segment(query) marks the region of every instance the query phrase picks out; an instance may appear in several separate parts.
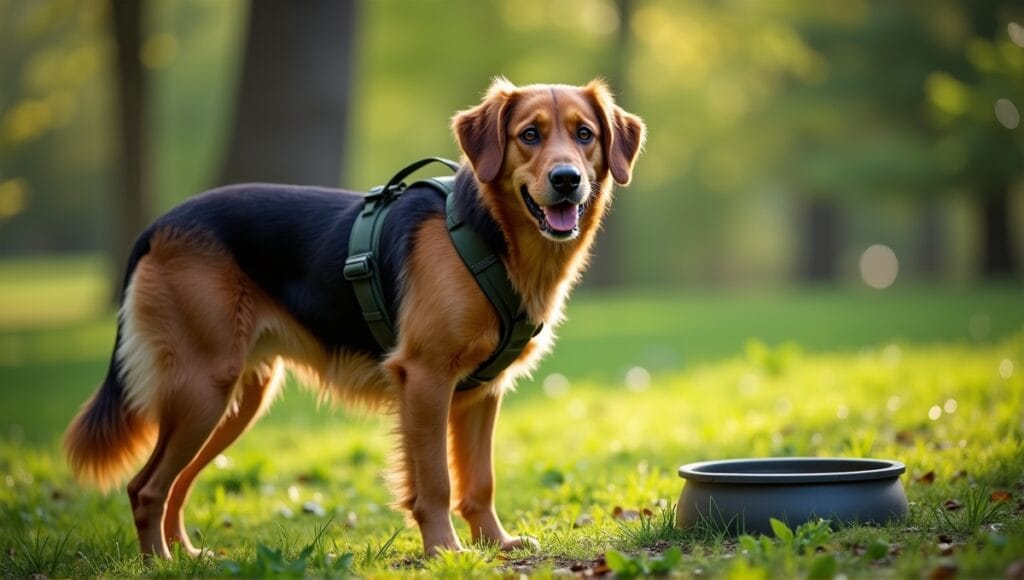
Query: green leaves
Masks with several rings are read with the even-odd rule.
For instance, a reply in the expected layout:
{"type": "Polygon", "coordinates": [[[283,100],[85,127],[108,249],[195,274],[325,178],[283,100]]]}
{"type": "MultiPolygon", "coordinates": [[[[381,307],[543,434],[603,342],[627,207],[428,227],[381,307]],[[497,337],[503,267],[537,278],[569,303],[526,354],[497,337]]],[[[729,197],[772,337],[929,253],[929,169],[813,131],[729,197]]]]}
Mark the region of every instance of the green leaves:
{"type": "Polygon", "coordinates": [[[812,579],[830,579],[834,577],[838,570],[838,563],[834,555],[830,554],[823,554],[818,556],[814,559],[808,572],[808,577],[812,579]]]}
{"type": "Polygon", "coordinates": [[[877,539],[868,545],[865,551],[865,556],[870,560],[878,560],[885,557],[889,554],[891,547],[889,543],[881,539],[877,539]]]}
{"type": "Polygon", "coordinates": [[[609,550],[605,556],[608,567],[620,578],[632,578],[655,575],[665,575],[678,567],[682,560],[682,549],[678,546],[673,546],[664,552],[661,556],[651,557],[642,553],[635,556],[630,556],[614,550],[609,550]]]}
{"type": "Polygon", "coordinates": [[[742,535],[737,539],[741,550],[746,556],[747,563],[756,564],[767,564],[772,568],[789,570],[806,569],[809,578],[832,578],[838,570],[838,561],[834,555],[828,552],[819,553],[820,549],[827,547],[832,541],[832,532],[829,520],[820,519],[802,524],[793,530],[785,523],[772,517],[769,522],[775,538],[763,535],[758,538],[748,535],[742,535]],[[809,556],[814,558],[808,562],[809,556]]]}
{"type": "Polygon", "coordinates": [[[785,544],[790,544],[793,542],[794,536],[793,532],[786,524],[775,518],[770,518],[770,524],[776,538],[780,540],[785,544]]]}

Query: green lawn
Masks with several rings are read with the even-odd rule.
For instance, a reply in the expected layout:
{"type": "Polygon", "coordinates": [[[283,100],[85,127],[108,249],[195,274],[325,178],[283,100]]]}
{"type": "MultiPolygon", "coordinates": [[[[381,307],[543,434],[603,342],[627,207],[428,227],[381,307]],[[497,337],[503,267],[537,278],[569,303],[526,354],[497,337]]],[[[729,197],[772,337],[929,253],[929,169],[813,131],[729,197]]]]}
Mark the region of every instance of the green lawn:
{"type": "Polygon", "coordinates": [[[498,507],[509,529],[539,538],[541,552],[498,555],[491,548],[423,560],[417,534],[392,510],[380,476],[391,444],[385,420],[319,409],[304,391],[292,387],[271,413],[201,477],[187,513],[195,539],[216,549],[218,557],[147,564],[138,557],[127,499],[122,492],[106,497],[74,485],[59,450],[59,434],[102,375],[112,339],[112,315],[102,306],[107,289],[96,261],[0,263],[0,575],[259,575],[291,568],[315,574],[449,574],[527,571],[543,577],[563,568],[602,571],[601,557],[621,572],[668,568],[675,574],[721,577],[796,576],[916,577],[954,569],[963,577],[1001,577],[1024,553],[1024,404],[1024,305],[1019,287],[989,287],[967,291],[898,288],[885,292],[821,291],[752,296],[666,293],[582,294],[574,300],[555,355],[507,401],[497,436],[498,507]],[[682,463],[708,459],[774,455],[865,456],[894,458],[909,466],[903,481],[912,504],[909,520],[883,527],[805,528],[792,540],[738,541],[710,529],[682,531],[670,526],[670,507],[683,487],[674,470],[682,463]],[[616,518],[616,508],[651,513],[633,521],[616,518]],[[323,516],[303,512],[308,501],[325,511],[323,516]],[[942,506],[951,499],[966,506],[952,511],[942,506]]]}

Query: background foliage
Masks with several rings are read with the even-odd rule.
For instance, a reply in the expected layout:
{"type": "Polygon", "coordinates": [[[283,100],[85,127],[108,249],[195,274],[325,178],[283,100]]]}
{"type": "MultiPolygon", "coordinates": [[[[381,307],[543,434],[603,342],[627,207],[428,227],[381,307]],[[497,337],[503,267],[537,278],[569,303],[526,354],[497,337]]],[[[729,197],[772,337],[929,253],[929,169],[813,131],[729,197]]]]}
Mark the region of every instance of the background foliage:
{"type": "MultiPolygon", "coordinates": [[[[624,105],[647,119],[651,137],[632,188],[622,193],[590,281],[595,284],[780,286],[796,280],[859,281],[858,261],[864,249],[879,242],[895,250],[902,278],[959,283],[983,275],[1007,276],[1020,270],[1022,207],[1020,189],[1024,143],[1019,108],[1024,106],[1024,15],[1016,2],[850,1],[840,10],[816,3],[611,0],[401,2],[381,0],[352,3],[356,21],[349,121],[338,126],[347,136],[338,184],[357,189],[371,188],[409,160],[431,154],[457,156],[447,125],[452,112],[472,104],[495,74],[519,82],[584,82],[595,76],[608,77],[624,105]]],[[[110,245],[118,166],[115,49],[107,1],[5,0],[0,9],[0,251],[8,255],[102,251],[110,245]]],[[[149,217],[218,182],[224,168],[239,91],[250,4],[239,0],[213,2],[154,0],[146,2],[139,55],[149,87],[147,180],[142,192],[149,217]]],[[[281,156],[311,154],[282,147],[281,156]]]]}

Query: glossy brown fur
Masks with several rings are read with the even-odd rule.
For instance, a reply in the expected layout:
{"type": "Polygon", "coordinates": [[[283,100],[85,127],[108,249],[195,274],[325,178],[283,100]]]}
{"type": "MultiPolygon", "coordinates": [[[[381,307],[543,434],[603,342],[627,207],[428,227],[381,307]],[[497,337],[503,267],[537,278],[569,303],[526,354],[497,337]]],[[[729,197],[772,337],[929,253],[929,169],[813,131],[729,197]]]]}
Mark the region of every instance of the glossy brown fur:
{"type": "Polygon", "coordinates": [[[584,267],[588,251],[610,199],[612,180],[627,184],[645,133],[640,120],[615,106],[602,82],[581,87],[540,85],[518,88],[499,78],[480,105],[455,115],[454,132],[477,178],[481,200],[501,229],[508,246],[507,269],[532,321],[545,323],[545,330],[531,342],[519,359],[491,384],[466,392],[454,392],[454,385],[490,356],[498,340],[499,322],[491,306],[456,253],[442,219],[433,217],[420,224],[406,268],[398,321],[398,345],[381,363],[359,353],[328,354],[319,342],[278,307],[216,244],[188,232],[159,232],[133,275],[122,311],[124,339],[117,354],[124,367],[127,401],[119,430],[100,442],[89,434],[80,415],[69,429],[66,442],[73,467],[80,475],[108,487],[118,479],[154,431],[158,434],[152,456],[127,486],[142,552],[169,558],[169,543],[180,542],[187,551],[198,554],[185,533],[182,511],[195,477],[269,406],[280,387],[285,367],[296,369],[326,395],[387,410],[395,415],[399,449],[393,481],[398,505],[408,511],[419,526],[426,552],[462,548],[449,519],[452,506],[469,522],[473,541],[488,540],[509,550],[531,540],[508,535],[494,511],[493,431],[502,395],[550,349],[565,298],[584,267]],[[583,172],[589,202],[575,239],[559,242],[543,237],[518,192],[524,184],[539,202],[544,202],[547,174],[556,163],[571,163],[583,172]],[[526,146],[515,137],[528,122],[539,126],[546,139],[538,146],[526,146]],[[581,122],[593,128],[595,141],[583,145],[570,137],[581,122]]]}

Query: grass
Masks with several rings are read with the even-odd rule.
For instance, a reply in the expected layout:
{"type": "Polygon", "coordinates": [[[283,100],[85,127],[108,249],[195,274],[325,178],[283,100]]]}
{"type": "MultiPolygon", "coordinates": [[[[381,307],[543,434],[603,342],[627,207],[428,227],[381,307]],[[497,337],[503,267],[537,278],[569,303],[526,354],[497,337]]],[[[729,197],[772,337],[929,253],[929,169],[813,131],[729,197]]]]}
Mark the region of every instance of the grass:
{"type": "Polygon", "coordinates": [[[111,321],[100,305],[106,289],[77,293],[75,284],[99,277],[95,270],[73,262],[51,266],[0,265],[0,303],[21,313],[0,315],[0,576],[112,576],[411,575],[461,577],[527,572],[543,578],[563,569],[630,576],[649,572],[736,578],[777,577],[911,577],[955,571],[965,577],[1001,577],[1024,553],[1024,331],[1020,288],[1000,287],[972,291],[812,292],[766,296],[583,295],[574,303],[555,356],[505,404],[497,438],[498,508],[509,530],[539,538],[541,551],[501,554],[491,545],[425,560],[417,533],[389,508],[381,472],[391,445],[385,420],[322,409],[293,385],[272,412],[200,478],[186,514],[194,543],[213,549],[213,556],[150,563],[140,558],[125,494],[102,495],[74,484],[59,452],[58,435],[100,376],[110,349],[111,321]],[[709,459],[778,455],[893,457],[909,466],[903,482],[912,505],[908,520],[883,526],[848,526],[835,529],[814,523],[771,538],[731,537],[712,526],[683,531],[673,527],[672,506],[683,484],[674,471],[682,463],[709,459]],[[38,319],[31,312],[47,308],[26,299],[56,279],[64,283],[62,312],[38,319]]]}

